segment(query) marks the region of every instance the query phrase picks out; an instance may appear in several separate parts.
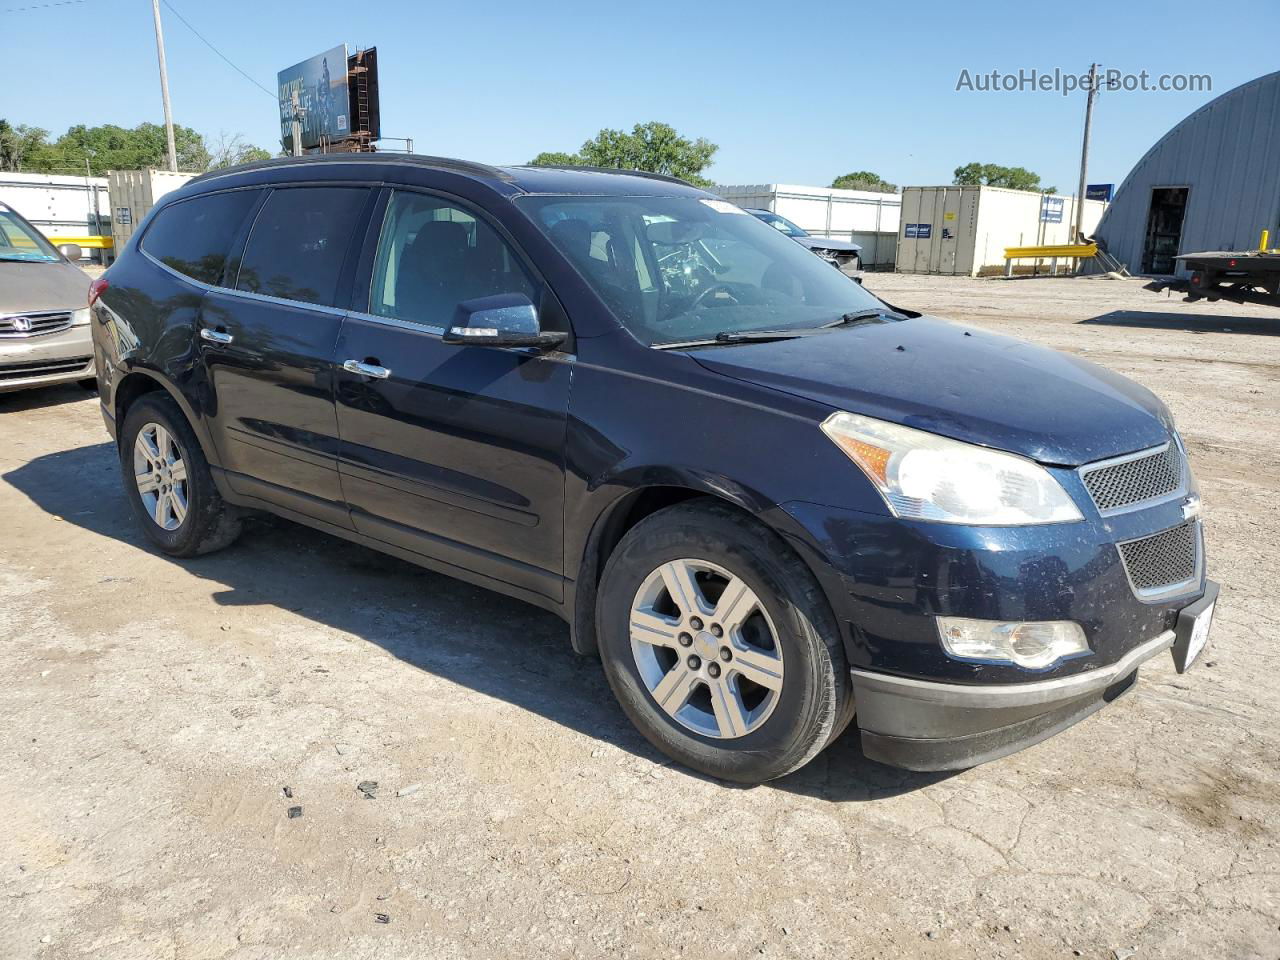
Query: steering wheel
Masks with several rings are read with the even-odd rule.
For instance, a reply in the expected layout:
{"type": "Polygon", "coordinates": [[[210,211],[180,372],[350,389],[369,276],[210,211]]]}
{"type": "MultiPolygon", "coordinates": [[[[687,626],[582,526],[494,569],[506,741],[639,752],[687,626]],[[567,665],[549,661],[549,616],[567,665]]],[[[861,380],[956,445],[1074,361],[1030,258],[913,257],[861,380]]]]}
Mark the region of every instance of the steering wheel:
{"type": "Polygon", "coordinates": [[[697,295],[688,309],[691,312],[700,308],[705,300],[716,293],[721,291],[729,295],[730,300],[734,303],[738,303],[737,298],[733,296],[733,290],[727,283],[714,283],[697,295]]]}

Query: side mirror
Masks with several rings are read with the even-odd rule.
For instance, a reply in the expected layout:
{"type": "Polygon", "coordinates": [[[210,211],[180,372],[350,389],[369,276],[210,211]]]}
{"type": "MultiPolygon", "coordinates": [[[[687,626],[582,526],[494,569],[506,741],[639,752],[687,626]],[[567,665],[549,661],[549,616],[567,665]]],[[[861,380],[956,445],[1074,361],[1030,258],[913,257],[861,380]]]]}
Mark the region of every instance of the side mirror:
{"type": "Polygon", "coordinates": [[[458,305],[452,322],[442,335],[443,342],[456,345],[478,345],[502,347],[531,347],[545,350],[554,348],[567,340],[567,332],[541,332],[536,308],[526,295],[520,294],[503,294],[464,301],[458,305]]]}
{"type": "Polygon", "coordinates": [[[70,261],[77,262],[83,258],[83,253],[82,249],[78,244],[72,243],[64,243],[57,246],[58,251],[66,258],[70,261]]]}

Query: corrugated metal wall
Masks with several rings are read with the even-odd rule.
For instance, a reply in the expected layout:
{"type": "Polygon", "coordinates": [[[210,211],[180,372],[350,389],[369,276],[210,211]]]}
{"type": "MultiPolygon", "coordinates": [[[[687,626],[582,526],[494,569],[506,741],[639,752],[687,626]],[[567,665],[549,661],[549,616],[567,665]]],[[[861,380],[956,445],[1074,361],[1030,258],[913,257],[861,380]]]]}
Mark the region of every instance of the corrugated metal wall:
{"type": "Polygon", "coordinates": [[[1270,229],[1274,238],[1280,225],[1280,71],[1238,86],[1191,114],[1157,142],[1128,175],[1098,227],[1097,236],[1104,241],[1108,252],[1136,273],[1141,271],[1152,189],[1164,187],[1189,187],[1179,252],[1255,249],[1262,229],[1270,229]]]}

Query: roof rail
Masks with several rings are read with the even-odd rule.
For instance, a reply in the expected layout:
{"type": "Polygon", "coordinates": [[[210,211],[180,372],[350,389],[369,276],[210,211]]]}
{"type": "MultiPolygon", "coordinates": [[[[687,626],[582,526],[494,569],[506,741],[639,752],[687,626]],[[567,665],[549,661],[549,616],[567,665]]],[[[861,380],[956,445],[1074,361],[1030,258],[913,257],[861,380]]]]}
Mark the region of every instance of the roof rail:
{"type": "Polygon", "coordinates": [[[695,186],[688,181],[671,175],[639,170],[603,167],[590,165],[550,164],[545,165],[524,164],[513,167],[513,169],[553,169],[569,171],[599,172],[599,173],[628,175],[689,186],[695,186]]]}
{"type": "Polygon", "coordinates": [[[412,154],[350,153],[333,153],[280,157],[246,163],[207,172],[189,182],[196,183],[221,176],[251,172],[259,170],[316,164],[355,162],[360,163],[374,162],[408,164],[451,171],[494,179],[509,180],[510,176],[499,168],[476,162],[455,159],[412,154]]]}

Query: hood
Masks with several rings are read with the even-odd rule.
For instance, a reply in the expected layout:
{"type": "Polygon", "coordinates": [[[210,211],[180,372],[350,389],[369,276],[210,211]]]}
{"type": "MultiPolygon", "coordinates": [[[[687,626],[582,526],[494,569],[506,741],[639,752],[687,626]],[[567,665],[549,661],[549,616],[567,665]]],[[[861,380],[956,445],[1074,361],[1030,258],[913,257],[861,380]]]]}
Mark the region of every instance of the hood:
{"type": "Polygon", "coordinates": [[[1146,388],[1084,359],[1010,338],[924,316],[903,321],[869,324],[790,340],[690,349],[687,354],[708,370],[851,412],[863,414],[972,443],[1020,454],[1047,464],[1075,466],[1166,442],[1173,425],[1165,406],[1146,388]]]}
{"type": "Polygon", "coordinates": [[[87,306],[90,279],[82,270],[64,261],[33,262],[0,261],[0,316],[20,313],[79,309],[87,306]]]}
{"type": "Polygon", "coordinates": [[[822,249],[840,252],[858,252],[862,249],[861,245],[848,241],[812,236],[791,238],[811,249],[822,249]]]}

